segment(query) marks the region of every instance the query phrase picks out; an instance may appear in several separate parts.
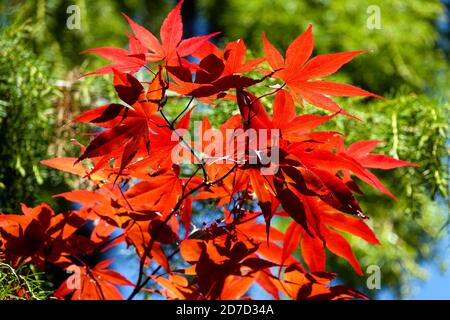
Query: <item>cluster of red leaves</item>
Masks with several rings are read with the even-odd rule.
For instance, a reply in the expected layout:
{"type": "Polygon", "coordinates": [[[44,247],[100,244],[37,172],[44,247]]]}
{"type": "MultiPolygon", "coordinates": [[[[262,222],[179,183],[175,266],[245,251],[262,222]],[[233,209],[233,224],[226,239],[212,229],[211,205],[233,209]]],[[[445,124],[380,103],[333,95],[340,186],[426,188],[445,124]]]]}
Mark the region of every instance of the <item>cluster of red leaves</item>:
{"type": "MultiPolygon", "coordinates": [[[[89,74],[113,74],[115,88],[122,103],[111,103],[86,112],[73,121],[94,124],[101,128],[87,147],[80,145],[83,154],[78,158],[59,158],[42,161],[45,165],[78,175],[90,181],[92,186],[89,190],[77,190],[57,195],[80,205],[82,209],[56,214],[45,204],[31,209],[23,205],[23,215],[0,215],[0,258],[16,266],[29,261],[44,269],[46,262],[65,269],[78,267],[81,287],[68,286],[75,274],[62,284],[55,296],[76,299],[122,299],[116,286],[133,286],[132,298],[142,290],[157,292],[171,299],[237,299],[247,297],[248,290],[256,282],[277,300],[283,295],[295,299],[341,299],[366,298],[363,294],[344,286],[329,286],[336,274],[326,272],[325,249],[347,260],[357,273],[362,275],[361,268],[342,232],[354,235],[372,244],[380,243],[364,221],[364,215],[354,195],[361,192],[354,177],[395,198],[369,169],[390,169],[413,164],[371,152],[380,141],[360,141],[345,148],[343,136],[336,132],[311,131],[337,115],[351,116],[329,97],[338,96],[378,96],[357,87],[318,79],[332,74],[363,51],[336,53],[311,57],[314,45],[311,27],[291,43],[285,57],[263,36],[265,57],[246,61],[246,47],[242,39],[229,43],[221,50],[208,41],[214,34],[182,40],[181,1],[165,19],[160,31],[160,39],[126,16],[134,35],[129,35],[129,49],[101,48],[87,50],[110,60],[111,64],[89,74]],[[171,158],[171,151],[182,141],[196,158],[195,144],[185,140],[172,141],[173,133],[180,129],[189,129],[193,99],[213,106],[221,99],[236,101],[239,111],[216,130],[224,132],[228,129],[279,129],[281,134],[279,170],[273,175],[262,175],[262,164],[249,163],[250,149],[244,161],[224,164],[211,160],[216,154],[209,154],[196,165],[197,170],[188,174],[171,158]],[[133,283],[108,267],[111,261],[103,261],[93,268],[82,259],[95,252],[106,250],[123,242],[135,249],[139,262],[139,278],[133,283]],[[196,228],[191,221],[193,206],[206,201],[217,203],[217,212],[223,212],[223,218],[196,228]],[[271,116],[259,98],[249,92],[250,87],[263,84],[269,79],[280,82],[263,97],[274,96],[271,116]],[[176,93],[177,98],[190,101],[176,118],[169,120],[164,108],[170,98],[168,92],[176,93]],[[306,103],[333,113],[326,116],[307,114],[297,115],[296,104],[302,106],[306,103]],[[271,219],[276,216],[284,217],[291,222],[285,233],[271,226],[271,219]],[[142,83],[133,75],[140,70],[148,71],[151,81],[142,83]],[[89,222],[94,222],[92,231],[88,237],[77,231],[89,222]],[[170,261],[178,256],[176,270],[170,261]],[[112,238],[111,233],[121,229],[120,235],[112,238]],[[249,76],[248,72],[261,75],[256,79],[249,76]]],[[[210,129],[212,124],[204,117],[202,129],[210,129]]],[[[276,147],[269,144],[267,152],[276,147]]]]}

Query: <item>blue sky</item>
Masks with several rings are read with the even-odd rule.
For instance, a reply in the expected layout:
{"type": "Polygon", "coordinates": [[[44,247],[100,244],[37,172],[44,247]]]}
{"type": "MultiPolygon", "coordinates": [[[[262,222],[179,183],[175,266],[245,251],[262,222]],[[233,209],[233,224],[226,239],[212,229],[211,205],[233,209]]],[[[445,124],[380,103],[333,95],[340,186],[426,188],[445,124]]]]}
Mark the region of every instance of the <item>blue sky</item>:
{"type": "MultiPolygon", "coordinates": [[[[423,268],[428,272],[428,277],[425,281],[413,280],[412,284],[415,292],[405,299],[424,300],[450,300],[450,236],[447,231],[447,236],[441,241],[440,254],[442,255],[442,259],[445,265],[449,267],[446,271],[440,270],[437,262],[423,264],[423,268]]],[[[379,298],[388,300],[393,299],[392,294],[387,290],[381,294],[379,298]]]]}
{"type": "MultiPolygon", "coordinates": [[[[433,264],[425,265],[426,270],[429,272],[429,278],[425,281],[414,280],[415,293],[405,299],[420,300],[450,300],[450,270],[448,270],[444,273],[441,272],[437,266],[433,264]]],[[[388,291],[382,293],[379,299],[388,300],[392,300],[393,298],[392,294],[388,291]]]]}
{"type": "MultiPolygon", "coordinates": [[[[430,263],[423,266],[429,273],[429,278],[424,282],[415,281],[414,284],[416,288],[416,293],[409,298],[413,299],[436,299],[443,300],[441,299],[450,300],[450,267],[445,272],[439,271],[439,266],[435,264],[430,263]]],[[[450,236],[448,232],[442,241],[440,250],[443,257],[444,262],[448,267],[450,264],[450,236]]]]}
{"type": "Polygon", "coordinates": [[[436,266],[430,265],[428,269],[430,273],[430,277],[426,283],[417,283],[417,293],[409,297],[412,299],[419,299],[426,300],[431,299],[446,300],[450,299],[450,269],[442,275],[439,270],[436,266]]]}

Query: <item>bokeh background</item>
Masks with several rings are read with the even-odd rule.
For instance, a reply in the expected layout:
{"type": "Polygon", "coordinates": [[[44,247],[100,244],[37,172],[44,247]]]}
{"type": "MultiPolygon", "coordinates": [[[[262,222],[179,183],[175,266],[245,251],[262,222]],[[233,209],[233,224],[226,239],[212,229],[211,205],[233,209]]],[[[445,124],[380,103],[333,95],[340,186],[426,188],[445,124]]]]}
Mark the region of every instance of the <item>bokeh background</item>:
{"type": "MultiPolygon", "coordinates": [[[[314,26],[315,54],[366,49],[370,51],[342,69],[334,78],[360,86],[385,97],[380,101],[351,99],[341,100],[343,107],[366,122],[340,118],[329,124],[327,128],[343,131],[349,140],[376,139],[385,141],[376,151],[419,164],[420,168],[404,168],[380,174],[383,182],[401,199],[396,202],[369,188],[364,188],[365,196],[361,200],[362,207],[371,218],[369,222],[383,244],[379,247],[372,247],[354,239],[350,239],[363,268],[373,265],[381,266],[381,290],[367,290],[365,277],[359,278],[342,259],[329,256],[329,269],[337,271],[340,280],[360,289],[375,298],[450,299],[449,243],[448,186],[448,123],[450,71],[449,65],[450,43],[449,1],[425,0],[186,0],[183,9],[186,37],[217,31],[223,32],[214,40],[218,44],[243,37],[251,55],[257,56],[262,52],[261,32],[265,31],[270,40],[283,51],[311,22],[314,26]],[[373,20],[379,12],[379,25],[374,28],[373,20]]],[[[46,201],[59,210],[67,209],[67,204],[53,199],[51,195],[79,186],[80,182],[72,177],[41,166],[38,161],[52,157],[74,155],[77,151],[69,141],[73,138],[81,140],[84,127],[69,125],[70,119],[83,111],[115,98],[108,76],[78,79],[80,75],[105,64],[100,58],[79,53],[92,47],[126,46],[128,27],[119,12],[124,12],[156,33],[163,19],[176,2],[168,0],[48,0],[0,1],[0,212],[17,212],[21,201],[31,205],[46,201]],[[68,8],[75,4],[80,10],[80,29],[67,28],[68,8]]],[[[225,104],[214,109],[214,122],[219,123],[233,112],[235,106],[225,104]]],[[[51,288],[52,276],[41,280],[51,288]]]]}

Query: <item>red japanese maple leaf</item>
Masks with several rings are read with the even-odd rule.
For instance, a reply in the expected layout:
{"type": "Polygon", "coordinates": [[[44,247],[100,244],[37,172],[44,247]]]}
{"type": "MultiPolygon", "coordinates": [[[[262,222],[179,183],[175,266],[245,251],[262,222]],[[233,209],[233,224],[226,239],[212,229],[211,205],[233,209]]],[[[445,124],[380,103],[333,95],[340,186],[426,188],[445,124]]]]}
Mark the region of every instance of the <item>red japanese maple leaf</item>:
{"type": "Polygon", "coordinates": [[[212,37],[219,33],[215,33],[203,36],[194,37],[182,40],[183,34],[183,25],[181,15],[181,8],[184,0],[181,0],[178,4],[168,15],[161,26],[160,33],[161,42],[149,31],[133,21],[125,15],[136,37],[150,52],[146,57],[147,61],[154,62],[164,60],[167,65],[178,64],[179,59],[191,55],[206,42],[212,37]]]}
{"type": "Polygon", "coordinates": [[[76,238],[82,241],[80,237],[74,234],[76,230],[84,224],[84,220],[77,215],[70,212],[63,214],[55,214],[51,208],[45,203],[34,208],[29,208],[25,205],[22,205],[22,209],[23,215],[7,214],[0,214],[0,249],[5,255],[7,261],[14,267],[18,267],[21,263],[31,261],[43,270],[47,261],[60,266],[65,266],[69,261],[64,253],[74,250],[67,248],[66,243],[70,242],[76,238]]]}
{"type": "Polygon", "coordinates": [[[283,246],[283,260],[290,256],[300,243],[301,253],[305,262],[308,266],[311,272],[320,272],[325,271],[325,262],[326,258],[325,251],[325,247],[335,254],[342,257],[348,261],[359,275],[363,274],[360,266],[352,251],[350,244],[347,241],[337,230],[349,233],[361,238],[375,245],[380,243],[368,226],[360,219],[346,215],[334,209],[322,202],[307,197],[304,202],[307,210],[311,211],[315,216],[319,224],[317,236],[312,236],[306,232],[300,225],[295,222],[291,223],[286,231],[283,246]]]}
{"type": "Polygon", "coordinates": [[[83,52],[84,53],[89,53],[87,52],[95,53],[108,60],[114,62],[95,71],[85,74],[85,76],[96,74],[112,74],[116,70],[123,72],[127,72],[136,73],[147,63],[146,56],[147,51],[140,41],[129,35],[129,51],[122,48],[107,47],[90,49],[83,52]]]}
{"type": "Polygon", "coordinates": [[[286,270],[284,280],[270,280],[287,295],[294,300],[336,300],[359,299],[369,299],[364,294],[343,285],[331,286],[329,284],[336,276],[335,274],[322,272],[318,273],[307,273],[297,264],[291,264],[286,270]]]}
{"type": "MultiPolygon", "coordinates": [[[[101,125],[109,129],[100,133],[92,140],[83,153],[77,160],[77,162],[89,158],[104,157],[97,164],[93,171],[95,171],[108,163],[109,159],[120,159],[120,166],[117,178],[129,163],[136,157],[139,152],[146,151],[148,154],[150,147],[150,129],[154,121],[158,121],[158,118],[151,115],[159,108],[157,102],[148,98],[147,92],[138,80],[131,75],[114,70],[115,74],[114,80],[115,88],[120,98],[130,106],[119,104],[110,104],[85,113],[74,120],[80,122],[89,122],[101,125]]],[[[160,76],[156,75],[150,87],[150,91],[156,86],[158,91],[163,91],[164,89],[160,87],[160,76]]],[[[149,96],[153,96],[152,92],[149,96]]]]}
{"type": "Polygon", "coordinates": [[[222,299],[239,298],[245,294],[255,279],[256,272],[276,266],[276,264],[260,258],[253,254],[258,248],[258,243],[243,234],[232,231],[228,233],[225,229],[213,228],[211,231],[214,238],[203,240],[184,240],[181,244],[181,256],[193,266],[184,271],[189,274],[195,274],[200,291],[205,297],[215,299],[219,298],[222,299]]]}
{"type": "Polygon", "coordinates": [[[167,65],[178,65],[180,61],[185,65],[191,65],[188,61],[183,58],[191,55],[203,45],[207,41],[219,33],[214,33],[207,35],[183,39],[183,26],[181,14],[181,8],[184,0],[181,0],[175,8],[168,14],[163,23],[160,30],[160,40],[151,32],[139,24],[135,22],[125,14],[123,14],[130,26],[135,36],[130,38],[130,47],[129,51],[119,48],[100,48],[88,50],[84,52],[93,52],[115,63],[98,70],[87,74],[102,74],[113,73],[114,69],[124,72],[129,71],[136,72],[147,63],[163,61],[167,65]]]}
{"type": "Polygon", "coordinates": [[[285,60],[281,54],[267,39],[263,32],[264,49],[268,62],[272,69],[276,71],[273,76],[282,80],[289,87],[290,91],[296,100],[300,103],[304,100],[317,107],[334,112],[340,112],[347,115],[350,115],[343,110],[328,96],[368,96],[380,98],[382,97],[351,85],[322,80],[314,80],[328,76],[336,72],[345,64],[364,51],[343,52],[339,53],[318,55],[311,59],[310,58],[313,51],[314,43],[312,32],[312,24],[308,29],[290,44],[287,50],[285,60]]]}
{"type": "Polygon", "coordinates": [[[122,300],[123,298],[117,286],[134,286],[131,282],[118,272],[107,268],[112,262],[112,260],[105,260],[100,262],[92,269],[87,266],[72,266],[67,269],[71,271],[78,270],[62,283],[55,293],[55,297],[62,298],[71,294],[71,300],[122,300]]]}

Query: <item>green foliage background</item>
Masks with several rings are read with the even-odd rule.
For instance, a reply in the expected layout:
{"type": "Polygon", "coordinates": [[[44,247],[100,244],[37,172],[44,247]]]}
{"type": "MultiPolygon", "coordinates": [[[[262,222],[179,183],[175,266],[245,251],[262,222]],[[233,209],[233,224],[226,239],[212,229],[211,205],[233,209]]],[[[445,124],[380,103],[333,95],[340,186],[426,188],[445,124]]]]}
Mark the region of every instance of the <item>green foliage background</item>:
{"type": "Polygon", "coordinates": [[[30,299],[37,300],[44,300],[51,297],[52,293],[43,279],[43,274],[36,271],[33,265],[23,265],[14,270],[10,265],[9,265],[0,261],[0,300],[26,300],[30,299]],[[27,293],[25,295],[21,293],[27,293]]]}
{"type": "Polygon", "coordinates": [[[54,129],[54,120],[47,118],[52,107],[52,98],[56,93],[55,88],[50,83],[48,71],[48,66],[45,61],[32,52],[26,49],[26,45],[30,37],[30,27],[3,31],[0,41],[0,135],[2,139],[0,153],[1,164],[0,169],[0,203],[3,211],[11,211],[17,208],[21,201],[33,197],[37,199],[41,197],[38,190],[44,184],[48,182],[42,176],[39,168],[38,159],[47,157],[47,145],[42,142],[42,137],[48,137],[54,129]]]}
{"type": "MultiPolygon", "coordinates": [[[[448,113],[450,96],[448,54],[437,46],[439,36],[435,22],[444,15],[444,5],[437,0],[254,0],[186,1],[184,7],[185,31],[189,34],[211,31],[223,31],[218,43],[243,37],[254,56],[261,53],[261,32],[265,31],[270,40],[283,51],[311,22],[314,26],[315,54],[366,49],[370,51],[344,67],[334,79],[351,83],[385,96],[384,100],[345,99],[340,101],[345,109],[365,120],[361,122],[342,117],[323,128],[344,131],[349,140],[374,139],[385,141],[376,151],[417,163],[420,168],[405,168],[387,172],[376,172],[399,199],[397,203],[369,188],[364,188],[365,196],[361,198],[362,207],[371,218],[370,223],[382,242],[381,247],[371,247],[356,239],[350,239],[364,269],[371,264],[380,265],[382,272],[382,287],[401,297],[411,294],[413,279],[426,277],[426,272],[420,265],[429,261],[444,266],[444,257],[449,255],[438,244],[448,233],[447,173],[448,169],[448,113]],[[374,13],[367,10],[373,4],[380,9],[381,29],[367,29],[367,20],[374,13]]],[[[35,0],[25,1],[3,0],[0,4],[0,137],[0,211],[17,211],[20,201],[30,204],[48,200],[51,193],[64,191],[76,181],[37,164],[40,159],[76,152],[68,141],[72,138],[82,139],[71,126],[60,127],[75,114],[114,98],[108,77],[88,77],[78,81],[79,75],[106,63],[102,59],[78,53],[92,47],[126,45],[126,24],[120,15],[121,10],[157,33],[164,17],[175,2],[167,0],[76,1],[58,0],[35,0]],[[81,30],[69,30],[66,26],[67,8],[74,4],[79,6],[81,14],[81,30]]],[[[337,271],[343,281],[366,291],[364,278],[358,278],[344,260],[330,256],[330,269],[337,271]]],[[[236,106],[222,103],[209,111],[216,125],[236,111],[236,106]]],[[[369,291],[375,297],[378,291],[369,291]]]]}

